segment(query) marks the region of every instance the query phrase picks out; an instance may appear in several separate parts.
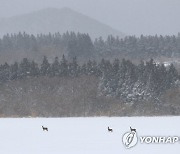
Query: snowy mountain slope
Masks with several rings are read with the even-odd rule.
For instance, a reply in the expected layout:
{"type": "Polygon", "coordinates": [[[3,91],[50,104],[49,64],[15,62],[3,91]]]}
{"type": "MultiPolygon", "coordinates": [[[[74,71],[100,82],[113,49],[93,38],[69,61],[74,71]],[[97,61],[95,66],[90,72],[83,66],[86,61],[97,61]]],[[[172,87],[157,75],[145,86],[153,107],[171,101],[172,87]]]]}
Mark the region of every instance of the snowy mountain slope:
{"type": "Polygon", "coordinates": [[[28,14],[21,15],[1,20],[0,23],[0,36],[1,36],[7,33],[18,33],[19,31],[23,32],[24,31],[31,34],[40,34],[38,33],[48,34],[49,32],[53,33],[58,32],[63,33],[67,31],[71,31],[85,33],[89,33],[92,38],[101,37],[99,36],[106,37],[111,34],[117,36],[123,37],[125,35],[124,34],[100,22],[82,14],[72,10],[68,8],[57,9],[53,8],[48,8],[39,11],[28,14]]]}

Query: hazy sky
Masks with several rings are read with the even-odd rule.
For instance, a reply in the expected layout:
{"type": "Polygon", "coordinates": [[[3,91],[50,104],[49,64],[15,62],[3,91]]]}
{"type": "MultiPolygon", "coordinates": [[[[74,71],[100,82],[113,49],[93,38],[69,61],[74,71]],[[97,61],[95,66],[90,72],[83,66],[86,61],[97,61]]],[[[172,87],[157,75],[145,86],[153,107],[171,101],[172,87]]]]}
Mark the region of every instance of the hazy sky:
{"type": "Polygon", "coordinates": [[[0,18],[5,17],[13,16],[19,14],[27,13],[49,7],[53,7],[57,8],[68,7],[87,15],[100,21],[127,34],[134,35],[138,35],[142,34],[149,35],[160,34],[164,35],[169,34],[177,34],[180,30],[180,0],[0,0],[0,18]]]}

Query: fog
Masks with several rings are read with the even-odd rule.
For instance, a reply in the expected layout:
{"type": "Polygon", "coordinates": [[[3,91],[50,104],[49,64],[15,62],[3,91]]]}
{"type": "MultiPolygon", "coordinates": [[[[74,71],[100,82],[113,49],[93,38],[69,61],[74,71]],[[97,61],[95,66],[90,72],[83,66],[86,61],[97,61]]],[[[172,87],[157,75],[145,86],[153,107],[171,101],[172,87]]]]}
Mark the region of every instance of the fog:
{"type": "Polygon", "coordinates": [[[163,35],[172,35],[172,34],[176,35],[180,30],[180,19],[179,21],[180,13],[180,1],[178,0],[134,0],[75,0],[0,0],[0,18],[3,18],[31,12],[42,9],[46,8],[51,7],[59,8],[68,7],[98,20],[124,33],[131,35],[138,35],[142,34],[147,35],[156,35],[154,34],[163,35]]]}

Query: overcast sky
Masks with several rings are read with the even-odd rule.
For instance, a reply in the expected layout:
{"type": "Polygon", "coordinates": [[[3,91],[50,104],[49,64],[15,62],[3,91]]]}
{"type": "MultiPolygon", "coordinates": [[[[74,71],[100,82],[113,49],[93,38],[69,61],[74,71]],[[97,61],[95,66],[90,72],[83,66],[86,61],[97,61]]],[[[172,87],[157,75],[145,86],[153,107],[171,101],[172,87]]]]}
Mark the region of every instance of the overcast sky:
{"type": "Polygon", "coordinates": [[[51,7],[60,8],[64,7],[68,7],[89,16],[98,20],[118,30],[127,34],[134,35],[141,35],[139,34],[149,35],[160,34],[164,35],[169,34],[167,35],[177,34],[180,30],[180,0],[0,0],[0,18],[12,16],[26,13],[45,8],[51,7]]]}

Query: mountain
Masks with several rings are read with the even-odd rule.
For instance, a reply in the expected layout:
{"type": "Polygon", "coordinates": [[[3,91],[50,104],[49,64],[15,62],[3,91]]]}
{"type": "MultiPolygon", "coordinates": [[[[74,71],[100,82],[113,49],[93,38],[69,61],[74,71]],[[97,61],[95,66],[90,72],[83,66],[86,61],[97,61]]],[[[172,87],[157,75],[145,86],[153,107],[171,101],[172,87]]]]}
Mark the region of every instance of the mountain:
{"type": "Polygon", "coordinates": [[[104,38],[111,34],[115,36],[124,37],[124,34],[98,21],[87,16],[77,12],[71,9],[67,8],[58,9],[54,8],[48,8],[42,10],[27,14],[6,18],[0,20],[0,36],[3,36],[4,34],[11,33],[18,33],[19,31],[23,32],[24,31],[27,33],[33,34],[37,34],[41,33],[46,34],[50,32],[53,33],[58,32],[63,33],[67,31],[71,31],[85,33],[89,33],[90,37],[94,39],[94,38],[102,36],[104,38]]]}

